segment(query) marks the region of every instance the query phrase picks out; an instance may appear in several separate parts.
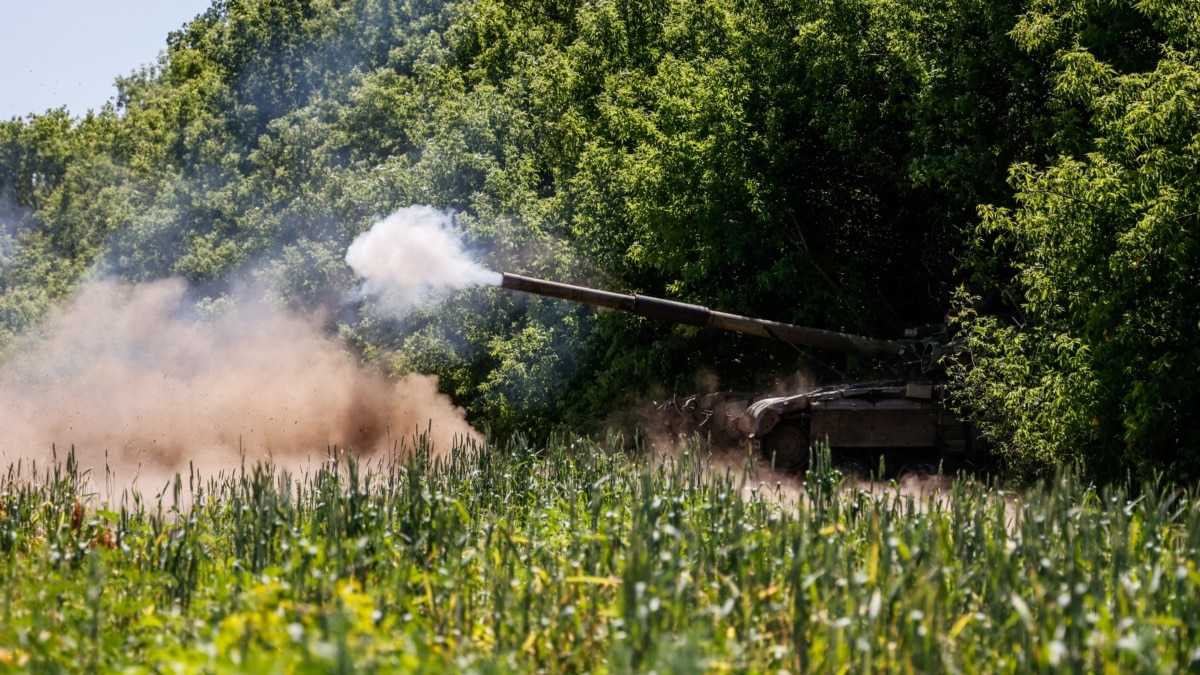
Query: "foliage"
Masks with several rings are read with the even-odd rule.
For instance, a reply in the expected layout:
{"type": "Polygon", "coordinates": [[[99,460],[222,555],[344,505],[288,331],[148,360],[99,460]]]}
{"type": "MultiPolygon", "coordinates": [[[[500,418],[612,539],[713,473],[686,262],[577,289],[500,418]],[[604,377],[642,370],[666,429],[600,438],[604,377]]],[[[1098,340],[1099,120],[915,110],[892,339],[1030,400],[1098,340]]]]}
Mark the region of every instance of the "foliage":
{"type": "Polygon", "coordinates": [[[807,491],[748,480],[756,468],[730,469],[695,449],[662,459],[605,453],[591,441],[558,439],[540,451],[515,442],[505,451],[462,446],[436,456],[419,441],[410,456],[366,464],[334,458],[298,478],[264,464],[205,479],[195,474],[167,485],[156,499],[126,492],[116,504],[85,496],[86,480],[72,463],[29,474],[12,467],[0,487],[0,567],[6,620],[0,627],[0,663],[6,668],[157,671],[237,669],[472,671],[854,671],[1184,670],[1194,666],[1198,644],[1200,504],[1193,493],[1173,493],[1147,484],[1137,500],[1118,489],[1088,487],[1068,472],[1032,491],[1010,495],[964,479],[919,497],[894,485],[859,491],[830,471],[807,476],[807,491]]]}
{"type": "Polygon", "coordinates": [[[1192,421],[1196,335],[1184,313],[1193,300],[1196,10],[1172,0],[1097,2],[1070,0],[817,0],[793,2],[575,0],[215,0],[209,10],[169,36],[160,61],[118,81],[118,106],[74,118],[64,109],[0,123],[0,352],[92,275],[117,274],[133,281],[185,276],[201,304],[231,297],[233,285],[251,285],[275,302],[319,313],[369,361],[385,356],[394,371],[431,370],[474,420],[501,435],[523,429],[592,428],[617,404],[691,388],[699,372],[728,388],[757,389],[800,371],[870,376],[874,366],[779,345],[471,291],[405,322],[383,322],[367,304],[346,303],[355,283],[340,254],[374,219],[416,202],[454,209],[470,243],[496,268],[697,302],[726,311],[884,337],[940,318],[968,274],[971,292],[1021,305],[1023,332],[983,317],[967,329],[983,369],[960,377],[968,402],[1016,469],[1035,472],[1076,455],[1119,470],[1170,465],[1173,478],[1198,474],[1192,421]]]}
{"type": "Polygon", "coordinates": [[[1158,470],[1179,481],[1200,475],[1200,433],[1194,423],[1200,380],[1200,327],[1196,320],[1200,189],[1196,169],[1200,154],[1200,58],[1192,31],[1200,14],[1171,3],[1142,3],[1134,7],[1048,2],[1051,6],[1027,15],[1016,33],[1027,48],[1056,50],[1055,94],[1065,107],[1078,107],[1096,133],[1091,150],[1080,156],[1062,156],[1045,167],[1015,164],[1009,177],[1018,201],[1017,209],[984,208],[981,234],[1001,247],[1003,264],[1016,269],[1009,292],[1021,301],[1021,327],[983,318],[969,322],[974,369],[961,372],[969,396],[985,411],[982,420],[1013,462],[1033,471],[1075,455],[1085,457],[1095,472],[1111,476],[1131,471],[1145,477],[1158,470]],[[1132,22],[1153,46],[1119,43],[1095,34],[1098,26],[1120,26],[1132,22]]]}

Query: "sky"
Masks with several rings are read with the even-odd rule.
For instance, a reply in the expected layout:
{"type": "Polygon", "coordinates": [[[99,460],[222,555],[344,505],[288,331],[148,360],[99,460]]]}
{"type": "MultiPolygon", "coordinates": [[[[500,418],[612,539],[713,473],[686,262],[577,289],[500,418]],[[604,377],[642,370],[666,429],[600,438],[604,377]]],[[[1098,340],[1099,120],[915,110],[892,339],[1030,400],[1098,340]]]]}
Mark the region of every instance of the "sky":
{"type": "Polygon", "coordinates": [[[66,105],[72,116],[84,116],[88,109],[98,109],[116,96],[115,79],[154,62],[165,47],[168,34],[208,9],[213,0],[0,0],[0,121],[66,105]]]}

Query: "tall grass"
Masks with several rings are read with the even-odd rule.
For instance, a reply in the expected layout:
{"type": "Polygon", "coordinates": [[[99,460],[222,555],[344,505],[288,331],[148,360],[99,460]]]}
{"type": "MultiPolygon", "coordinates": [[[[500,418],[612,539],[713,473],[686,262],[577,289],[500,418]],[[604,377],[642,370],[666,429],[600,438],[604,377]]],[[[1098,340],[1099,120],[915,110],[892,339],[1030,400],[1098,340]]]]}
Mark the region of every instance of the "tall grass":
{"type": "Polygon", "coordinates": [[[151,499],[129,493],[112,505],[84,494],[86,482],[72,459],[48,469],[11,466],[0,485],[0,668],[61,669],[329,671],[333,670],[617,672],[773,671],[1022,672],[1045,670],[1174,671],[1193,667],[1200,658],[1200,574],[1197,570],[1200,518],[1195,494],[1140,486],[1136,500],[1119,489],[1094,489],[1067,472],[1042,487],[1014,495],[961,479],[940,496],[913,495],[894,486],[858,491],[820,463],[797,500],[781,485],[750,481],[752,471],[716,470],[695,446],[667,459],[607,453],[593,440],[558,438],[540,449],[518,440],[501,450],[464,445],[439,458],[420,442],[408,457],[363,464],[337,456],[309,475],[293,476],[263,464],[218,477],[183,476],[151,499]]]}

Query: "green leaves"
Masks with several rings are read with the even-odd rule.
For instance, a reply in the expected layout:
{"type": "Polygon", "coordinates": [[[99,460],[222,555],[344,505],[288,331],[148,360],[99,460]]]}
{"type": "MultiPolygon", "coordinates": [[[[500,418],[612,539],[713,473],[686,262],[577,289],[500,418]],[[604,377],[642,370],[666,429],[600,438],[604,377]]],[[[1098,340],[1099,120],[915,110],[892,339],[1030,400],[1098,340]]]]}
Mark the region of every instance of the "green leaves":
{"type": "MultiPolygon", "coordinates": [[[[1194,45],[1165,43],[1157,63],[1142,72],[1126,72],[1079,45],[1056,54],[1055,94],[1085,109],[1097,148],[1082,158],[1061,157],[1045,167],[1016,166],[1011,179],[1020,207],[1013,211],[992,211],[981,226],[1009,249],[1025,326],[1021,335],[996,323],[973,318],[969,322],[974,347],[994,357],[974,372],[959,372],[972,395],[979,397],[986,422],[1012,461],[1053,462],[1083,454],[1098,474],[1113,476],[1165,467],[1171,477],[1199,476],[1200,436],[1194,431],[1196,366],[1200,365],[1200,335],[1191,315],[1200,297],[1197,290],[1200,189],[1195,169],[1200,159],[1200,74],[1194,45]],[[1019,363],[1033,378],[1013,377],[1019,363]]],[[[1110,18],[1098,7],[1087,10],[1091,19],[1110,18]]],[[[1116,23],[1132,19],[1116,9],[1116,23]]],[[[1157,35],[1167,42],[1173,33],[1169,28],[1157,35]]],[[[1141,19],[1160,21],[1165,17],[1152,14],[1141,19]]]]}
{"type": "Polygon", "coordinates": [[[1068,469],[1026,491],[1000,491],[963,477],[914,490],[895,483],[858,489],[820,459],[804,483],[767,481],[754,462],[709,455],[693,445],[667,456],[613,452],[617,441],[558,436],[548,443],[481,447],[465,442],[434,452],[422,437],[372,460],[336,453],[295,474],[265,463],[204,476],[194,472],[155,498],[128,491],[111,504],[87,498],[88,482],[78,465],[13,468],[0,476],[0,573],[6,620],[0,626],[0,666],[33,669],[156,669],[441,672],[448,670],[583,671],[590,669],[779,672],[1010,672],[1070,670],[1187,670],[1196,660],[1200,583],[1195,557],[1200,535],[1198,492],[1145,482],[1135,489],[1096,488],[1068,469]]]}
{"type": "Polygon", "coordinates": [[[229,0],[219,3],[170,37],[160,63],[119,81],[119,107],[73,122],[66,110],[0,124],[0,218],[0,309],[6,337],[27,328],[92,270],[143,280],[178,274],[198,283],[215,303],[236,279],[256,278],[275,302],[325,309],[365,359],[385,358],[397,371],[432,370],[475,417],[509,431],[536,420],[586,425],[605,418],[612,405],[653,391],[689,389],[697,372],[711,372],[726,386],[752,387],[809,364],[790,348],[571,309],[555,309],[466,294],[403,325],[382,323],[343,301],[354,282],[338,254],[371,219],[419,201],[456,210],[468,237],[494,267],[711,305],[721,310],[885,337],[941,317],[955,286],[970,275],[974,294],[1013,299],[1020,326],[971,313],[967,330],[980,368],[960,378],[988,430],[1023,472],[1086,453],[1113,465],[1184,461],[1195,385],[1196,293],[1200,71],[1194,3],[1057,0],[819,0],[797,3],[466,0],[451,2],[229,0]]]}

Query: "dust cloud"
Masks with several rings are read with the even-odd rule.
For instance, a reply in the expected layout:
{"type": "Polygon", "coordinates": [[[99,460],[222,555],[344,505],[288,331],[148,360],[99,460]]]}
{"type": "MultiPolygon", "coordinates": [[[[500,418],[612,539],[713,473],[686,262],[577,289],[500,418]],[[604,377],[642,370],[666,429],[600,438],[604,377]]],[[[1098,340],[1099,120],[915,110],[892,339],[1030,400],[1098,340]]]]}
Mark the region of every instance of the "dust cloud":
{"type": "MultiPolygon", "coordinates": [[[[694,419],[680,413],[679,406],[670,401],[664,404],[652,402],[633,407],[633,416],[622,420],[621,433],[629,433],[629,423],[634,423],[633,436],[643,440],[655,465],[687,458],[699,467],[700,473],[708,477],[734,477],[747,499],[766,499],[784,507],[792,507],[810,498],[805,475],[774,468],[768,459],[751,449],[748,441],[714,431],[720,426],[710,426],[712,417],[700,416],[705,423],[697,427],[694,419]]],[[[899,474],[881,479],[872,476],[869,469],[834,452],[832,468],[842,475],[839,490],[845,493],[861,493],[877,501],[912,499],[916,510],[922,511],[936,506],[945,507],[951,495],[954,477],[937,473],[937,468],[926,465],[901,469],[899,474]]],[[[813,387],[802,373],[777,382],[769,395],[778,396],[801,392],[813,387]]],[[[696,378],[698,391],[719,392],[718,382],[711,374],[703,373],[696,378]]],[[[697,396],[703,409],[705,396],[697,396]]],[[[711,414],[721,415],[719,408],[711,414]]]]}
{"type": "Polygon", "coordinates": [[[500,285],[502,277],[499,273],[489,270],[474,260],[464,247],[461,233],[454,227],[452,214],[426,205],[413,205],[402,209],[375,224],[351,243],[346,255],[346,262],[363,280],[362,291],[364,295],[374,298],[384,314],[398,318],[414,306],[439,297],[452,290],[481,285],[500,285]]]}
{"type": "MultiPolygon", "coordinates": [[[[675,435],[646,432],[644,436],[654,465],[686,459],[698,467],[699,473],[707,479],[733,478],[733,484],[738,486],[744,499],[769,501],[781,508],[793,509],[803,502],[811,507],[814,502],[806,481],[807,476],[776,469],[764,457],[752,455],[750,448],[712,442],[697,435],[675,435]]],[[[853,467],[834,463],[833,469],[843,475],[836,490],[848,498],[858,493],[874,501],[918,512],[949,509],[955,477],[919,471],[905,472],[893,478],[884,480],[874,478],[853,467]]]]}
{"type": "Polygon", "coordinates": [[[193,465],[205,476],[268,458],[278,466],[298,471],[319,464],[332,446],[351,449],[362,458],[412,443],[415,433],[427,431],[435,449],[447,450],[456,438],[478,438],[460,410],[436,390],[436,377],[412,375],[397,383],[359,366],[339,344],[324,335],[314,320],[259,305],[236,308],[208,320],[186,319],[185,282],[173,279],[131,286],[109,281],[86,284],[71,304],[47,320],[40,339],[23,344],[0,368],[0,461],[9,466],[19,460],[49,464],[52,443],[57,445],[59,462],[73,445],[80,464],[102,478],[107,465],[120,486],[135,480],[143,492],[193,465]]]}

